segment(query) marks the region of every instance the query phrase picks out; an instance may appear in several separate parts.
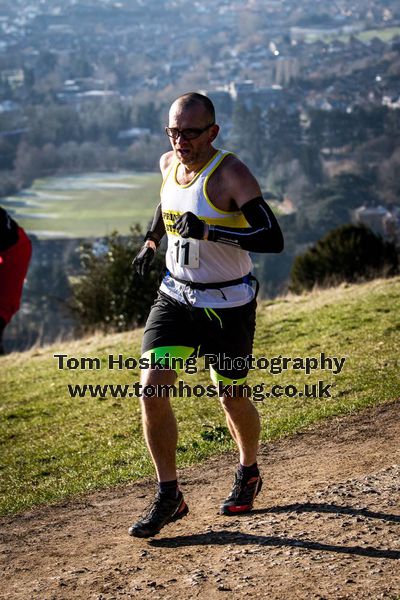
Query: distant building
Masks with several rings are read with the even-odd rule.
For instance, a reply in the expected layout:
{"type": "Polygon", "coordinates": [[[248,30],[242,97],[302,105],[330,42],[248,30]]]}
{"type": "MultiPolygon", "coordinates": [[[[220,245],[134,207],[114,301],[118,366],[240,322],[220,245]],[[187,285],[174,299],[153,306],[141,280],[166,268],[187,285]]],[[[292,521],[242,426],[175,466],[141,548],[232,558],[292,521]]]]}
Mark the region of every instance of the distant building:
{"type": "Polygon", "coordinates": [[[284,86],[288,85],[290,82],[298,77],[300,73],[300,65],[298,59],[294,57],[279,57],[275,63],[275,83],[279,85],[284,86]]]}
{"type": "Polygon", "coordinates": [[[243,103],[249,111],[255,106],[265,109],[277,106],[282,100],[284,96],[284,91],[280,85],[274,85],[267,87],[257,88],[252,80],[245,80],[243,81],[233,81],[226,85],[223,90],[205,92],[213,101],[216,100],[216,107],[220,102],[225,108],[225,113],[230,100],[231,109],[236,102],[243,103]]]}
{"type": "Polygon", "coordinates": [[[232,100],[237,101],[240,96],[245,96],[254,91],[255,87],[253,80],[245,80],[243,81],[234,81],[229,84],[229,92],[231,96],[232,100]]]}
{"type": "Polygon", "coordinates": [[[138,127],[134,127],[127,130],[121,130],[118,134],[118,139],[120,140],[132,142],[133,141],[144,138],[151,134],[151,129],[138,127]]]}
{"type": "Polygon", "coordinates": [[[12,89],[18,88],[24,84],[24,73],[22,69],[8,69],[6,70],[0,71],[0,79],[9,84],[12,89]]]}
{"type": "Polygon", "coordinates": [[[224,114],[231,117],[233,106],[233,101],[231,95],[227,89],[223,88],[224,89],[206,90],[200,90],[199,93],[203,94],[209,97],[214,104],[217,115],[224,114]]]}
{"type": "Polygon", "coordinates": [[[389,109],[396,110],[400,109],[400,95],[396,97],[384,96],[383,96],[382,100],[382,104],[383,106],[387,106],[389,109]]]}
{"type": "Polygon", "coordinates": [[[0,113],[9,112],[15,112],[20,110],[20,105],[13,101],[9,100],[5,100],[1,102],[0,103],[0,113]]]}

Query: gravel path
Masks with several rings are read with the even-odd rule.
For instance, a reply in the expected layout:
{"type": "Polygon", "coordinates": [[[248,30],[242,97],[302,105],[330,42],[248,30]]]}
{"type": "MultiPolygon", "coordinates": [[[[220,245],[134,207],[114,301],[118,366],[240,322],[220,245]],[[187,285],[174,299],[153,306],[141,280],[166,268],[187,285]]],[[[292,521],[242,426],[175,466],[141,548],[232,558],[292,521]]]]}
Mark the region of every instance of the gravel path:
{"type": "Polygon", "coordinates": [[[127,528],[153,496],[154,484],[146,481],[87,496],[82,500],[31,511],[17,517],[2,519],[0,561],[3,575],[0,598],[10,600],[28,599],[49,600],[103,600],[137,598],[166,599],[218,598],[287,599],[400,599],[400,404],[400,400],[345,417],[331,420],[306,432],[263,446],[260,458],[265,486],[257,501],[256,509],[249,515],[234,519],[218,515],[219,503],[230,489],[236,460],[233,454],[224,455],[182,472],[181,485],[190,508],[189,517],[167,527],[152,540],[132,539],[127,534],[127,528]]]}

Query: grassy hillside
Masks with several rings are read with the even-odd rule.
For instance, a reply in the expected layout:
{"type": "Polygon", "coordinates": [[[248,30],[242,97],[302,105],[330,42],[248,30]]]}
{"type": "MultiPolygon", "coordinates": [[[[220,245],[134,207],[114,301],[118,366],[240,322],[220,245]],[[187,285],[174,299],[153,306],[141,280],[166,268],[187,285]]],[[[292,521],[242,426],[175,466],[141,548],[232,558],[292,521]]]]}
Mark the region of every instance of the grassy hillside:
{"type": "MultiPolygon", "coordinates": [[[[109,370],[106,362],[108,355],[138,358],[142,331],[106,336],[101,335],[74,342],[0,358],[1,413],[1,513],[20,511],[36,504],[54,502],[73,495],[154,474],[142,438],[139,406],[137,398],[71,398],[66,384],[87,383],[99,384],[130,383],[138,380],[139,370],[109,370]],[[53,353],[66,354],[70,357],[98,357],[102,359],[102,368],[97,370],[59,369],[53,353]]],[[[321,380],[331,386],[331,398],[281,397],[257,402],[263,422],[263,440],[270,440],[303,428],[323,418],[360,409],[366,406],[391,400],[399,396],[400,316],[400,277],[354,286],[344,285],[334,289],[260,303],[254,354],[257,358],[289,357],[288,367],[300,364],[299,358],[321,359],[321,355],[346,359],[342,371],[335,375],[327,368],[313,370],[310,374],[289,368],[281,373],[271,374],[270,369],[253,370],[249,378],[250,385],[295,385],[300,390],[321,380]]],[[[210,455],[234,447],[226,431],[222,412],[216,399],[209,398],[173,399],[180,427],[178,458],[180,466],[194,463],[210,455]]],[[[203,370],[194,375],[181,374],[189,385],[209,383],[208,373],[203,370]]]]}

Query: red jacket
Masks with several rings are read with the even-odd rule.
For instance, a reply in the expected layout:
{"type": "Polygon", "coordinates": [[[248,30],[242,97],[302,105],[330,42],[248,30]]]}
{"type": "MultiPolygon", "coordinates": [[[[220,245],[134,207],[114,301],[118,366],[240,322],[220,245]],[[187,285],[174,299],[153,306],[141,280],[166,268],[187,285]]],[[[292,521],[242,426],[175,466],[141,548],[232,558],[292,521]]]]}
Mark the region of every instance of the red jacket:
{"type": "Polygon", "coordinates": [[[32,245],[24,230],[18,226],[18,242],[5,251],[0,251],[0,315],[7,324],[19,308],[24,280],[27,272],[32,251],[32,245]]]}

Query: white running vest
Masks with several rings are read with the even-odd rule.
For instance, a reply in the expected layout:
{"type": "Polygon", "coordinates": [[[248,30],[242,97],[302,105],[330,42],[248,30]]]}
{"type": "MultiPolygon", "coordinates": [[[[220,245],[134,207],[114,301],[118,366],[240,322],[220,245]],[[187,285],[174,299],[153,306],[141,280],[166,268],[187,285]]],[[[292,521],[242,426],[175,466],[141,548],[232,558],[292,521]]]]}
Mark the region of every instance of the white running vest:
{"type": "MultiPolygon", "coordinates": [[[[174,222],[185,212],[190,211],[208,224],[241,228],[250,227],[241,211],[230,212],[217,209],[208,198],[206,187],[210,177],[230,151],[219,150],[188,185],[182,185],[177,182],[178,161],[174,159],[161,188],[161,208],[168,239],[168,246],[166,256],[166,265],[171,274],[183,280],[205,283],[223,282],[240,278],[248,274],[253,267],[248,251],[224,244],[191,238],[185,239],[178,235],[173,227],[174,222]]],[[[190,303],[196,307],[225,308],[243,305],[252,300],[254,293],[250,285],[244,283],[220,289],[194,290],[166,275],[160,289],[181,302],[185,302],[183,292],[190,303]]]]}

